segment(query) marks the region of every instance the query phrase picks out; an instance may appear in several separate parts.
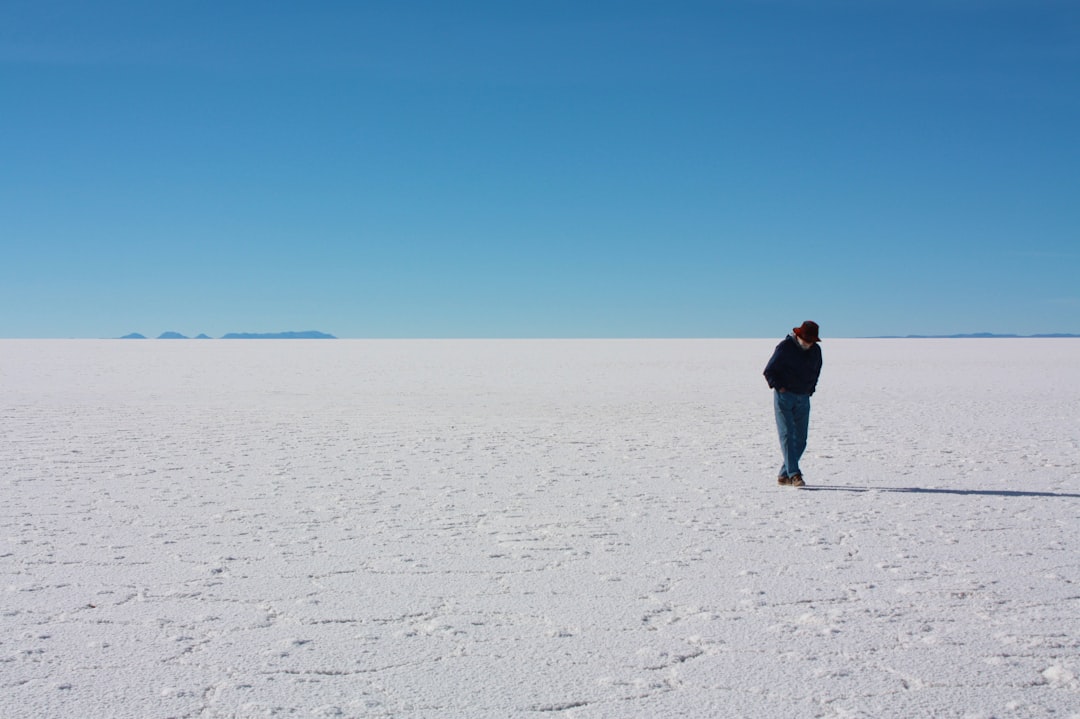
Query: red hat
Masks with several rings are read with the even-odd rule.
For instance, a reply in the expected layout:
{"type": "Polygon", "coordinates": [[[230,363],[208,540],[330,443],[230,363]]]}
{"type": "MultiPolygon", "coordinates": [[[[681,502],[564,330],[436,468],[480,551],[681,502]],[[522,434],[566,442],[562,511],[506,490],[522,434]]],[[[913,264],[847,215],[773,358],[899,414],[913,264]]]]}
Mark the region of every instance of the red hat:
{"type": "Polygon", "coordinates": [[[819,327],[817,323],[812,321],[804,321],[801,326],[793,329],[796,336],[807,342],[813,343],[820,342],[819,331],[819,327]]]}

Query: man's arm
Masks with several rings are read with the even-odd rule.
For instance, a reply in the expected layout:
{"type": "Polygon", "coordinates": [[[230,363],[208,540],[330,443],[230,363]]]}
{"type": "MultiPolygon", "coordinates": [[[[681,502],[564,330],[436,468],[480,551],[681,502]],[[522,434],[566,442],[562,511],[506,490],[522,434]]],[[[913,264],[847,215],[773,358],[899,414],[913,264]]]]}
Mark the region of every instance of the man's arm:
{"type": "Polygon", "coordinates": [[[783,388],[777,386],[778,379],[777,372],[777,368],[782,350],[782,342],[774,351],[764,370],[763,374],[767,382],[769,387],[783,392],[783,388]]]}

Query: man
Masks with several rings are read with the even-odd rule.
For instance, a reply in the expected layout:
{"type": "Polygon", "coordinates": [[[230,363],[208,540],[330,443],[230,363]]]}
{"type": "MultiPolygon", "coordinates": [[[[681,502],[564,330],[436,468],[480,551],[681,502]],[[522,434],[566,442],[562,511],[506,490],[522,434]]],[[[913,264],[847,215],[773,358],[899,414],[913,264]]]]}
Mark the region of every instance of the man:
{"type": "Polygon", "coordinates": [[[798,463],[807,445],[810,398],[815,392],[822,365],[818,324],[812,321],[805,321],[800,327],[794,328],[791,334],[778,344],[764,371],[768,386],[774,390],[774,405],[783,461],[778,477],[778,484],[802,487],[806,485],[798,463]]]}

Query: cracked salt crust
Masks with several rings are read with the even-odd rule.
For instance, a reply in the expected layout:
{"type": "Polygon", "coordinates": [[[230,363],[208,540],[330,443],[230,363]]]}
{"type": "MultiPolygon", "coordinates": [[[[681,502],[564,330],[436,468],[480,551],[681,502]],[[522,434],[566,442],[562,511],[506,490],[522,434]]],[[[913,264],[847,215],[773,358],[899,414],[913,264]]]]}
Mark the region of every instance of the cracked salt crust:
{"type": "Polygon", "coordinates": [[[1077,554],[1080,465],[1076,340],[830,340],[819,394],[815,395],[805,491],[775,486],[777,452],[768,391],[760,374],[774,340],[714,341],[339,341],[328,343],[132,343],[77,341],[0,341],[0,713],[9,718],[309,716],[498,719],[555,715],[570,719],[656,717],[1080,717],[1080,561],[1077,554]]]}

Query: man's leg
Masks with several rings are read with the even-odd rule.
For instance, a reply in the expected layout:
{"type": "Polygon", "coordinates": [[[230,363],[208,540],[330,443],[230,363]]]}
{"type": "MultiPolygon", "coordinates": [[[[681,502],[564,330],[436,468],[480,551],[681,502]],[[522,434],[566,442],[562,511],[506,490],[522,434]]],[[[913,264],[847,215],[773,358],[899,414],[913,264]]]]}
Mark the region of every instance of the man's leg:
{"type": "Polygon", "coordinates": [[[791,451],[796,431],[795,418],[788,393],[774,392],[774,407],[781,451],[784,460],[778,476],[782,478],[790,476],[798,471],[797,457],[792,457],[791,451]]]}
{"type": "Polygon", "coordinates": [[[795,475],[802,475],[799,466],[799,462],[806,448],[808,439],[808,427],[810,412],[810,397],[806,395],[793,395],[789,398],[791,402],[792,430],[790,437],[790,446],[788,460],[788,466],[795,469],[788,474],[795,475]]]}

